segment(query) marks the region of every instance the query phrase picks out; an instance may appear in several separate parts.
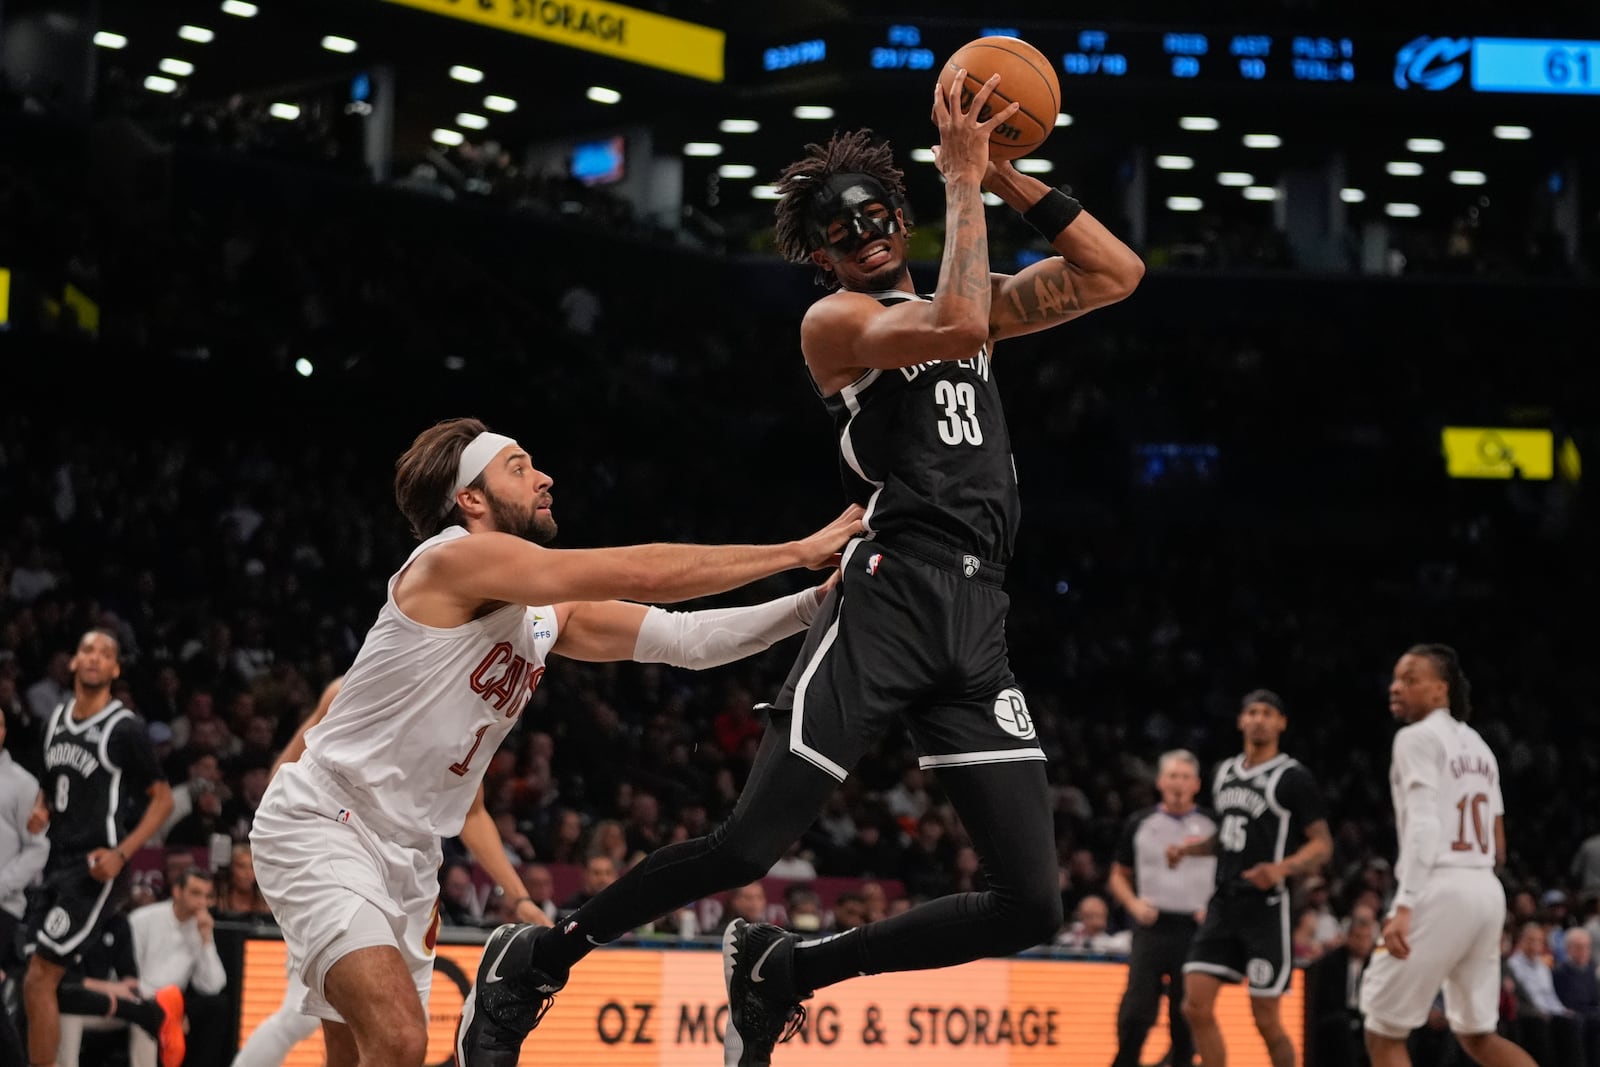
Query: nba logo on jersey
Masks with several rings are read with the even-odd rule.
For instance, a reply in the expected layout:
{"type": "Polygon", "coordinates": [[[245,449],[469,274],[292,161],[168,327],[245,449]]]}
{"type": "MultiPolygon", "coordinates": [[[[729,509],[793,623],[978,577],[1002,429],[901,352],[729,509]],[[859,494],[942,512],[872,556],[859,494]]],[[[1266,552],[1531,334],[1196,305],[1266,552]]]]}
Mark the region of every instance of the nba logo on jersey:
{"type": "Polygon", "coordinates": [[[340,809],[336,820],[343,823],[348,823],[352,813],[349,809],[340,809]]]}
{"type": "Polygon", "coordinates": [[[978,572],[980,565],[979,559],[972,555],[968,554],[963,556],[963,573],[966,578],[971,578],[978,572]]]}
{"type": "Polygon", "coordinates": [[[883,558],[883,553],[874,553],[869,558],[867,562],[867,573],[874,576],[883,558]]]}

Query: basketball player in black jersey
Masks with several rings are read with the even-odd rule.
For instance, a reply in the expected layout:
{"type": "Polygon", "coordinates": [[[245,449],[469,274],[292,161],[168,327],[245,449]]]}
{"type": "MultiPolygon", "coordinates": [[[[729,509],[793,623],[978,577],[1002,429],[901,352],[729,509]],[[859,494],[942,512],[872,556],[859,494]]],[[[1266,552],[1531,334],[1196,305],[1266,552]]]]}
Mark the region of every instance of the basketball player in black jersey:
{"type": "Polygon", "coordinates": [[[553,931],[522,930],[484,954],[504,953],[505,966],[480,973],[478,1026],[466,1043],[466,1067],[507,1066],[574,964],[592,949],[688,901],[760,878],[814,820],[835,788],[896,716],[903,718],[971,834],[992,889],[942,898],[839,936],[806,939],[768,924],[731,923],[723,940],[730,1009],[724,1052],[727,1065],[766,1065],[776,1041],[800,1020],[800,1003],[819,988],[858,975],[946,966],[1015,952],[1052,938],[1062,919],[1050,798],[1037,734],[1007,661],[1003,577],[1020,519],[1016,480],[991,357],[993,342],[1047,328],[1130,295],[1144,272],[1139,258],[1074,200],[988,156],[990,131],[1016,110],[985,111],[997,78],[967,101],[935,91],[939,168],[946,181],[946,238],[939,286],[931,297],[916,293],[909,273],[901,175],[888,148],[862,130],[810,148],[778,181],[777,243],[790,260],[814,263],[834,292],[812,305],[801,326],[801,346],[810,373],[836,426],[846,493],[865,508],[868,536],[845,547],[841,583],[824,603],[771,714],[753,769],[732,817],[708,837],[659,849],[553,931]],[[982,191],[986,187],[1024,215],[1059,253],[1013,277],[990,274],[982,191]]]}
{"type": "Polygon", "coordinates": [[[42,889],[31,904],[30,940],[37,946],[24,980],[30,1065],[55,1065],[59,1039],[58,988],[65,970],[125,903],[131,878],[123,873],[131,856],[156,832],[173,808],[172,796],[147,735],[144,721],[109,693],[120,673],[118,640],[105,630],[85,632],[71,661],[74,696],[55,711],[45,726],[43,791],[50,814],[48,834],[51,848],[42,889]],[[138,825],[128,828],[128,798],[147,797],[138,825]]]}
{"type": "Polygon", "coordinates": [[[1188,1020],[1203,1067],[1226,1067],[1226,1049],[1214,1011],[1222,982],[1248,981],[1253,1017],[1275,1067],[1295,1067],[1295,1050],[1280,1017],[1279,1002],[1293,974],[1289,878],[1317,871],[1331,859],[1332,843],[1322,796],[1310,772],[1278,748],[1288,721],[1280,697],[1264,688],[1245,695],[1237,722],[1245,741],[1244,752],[1222,763],[1213,782],[1212,807],[1219,827],[1209,838],[1168,847],[1168,864],[1175,867],[1187,856],[1216,855],[1215,889],[1185,965],[1184,1015],[1188,1020]]]}

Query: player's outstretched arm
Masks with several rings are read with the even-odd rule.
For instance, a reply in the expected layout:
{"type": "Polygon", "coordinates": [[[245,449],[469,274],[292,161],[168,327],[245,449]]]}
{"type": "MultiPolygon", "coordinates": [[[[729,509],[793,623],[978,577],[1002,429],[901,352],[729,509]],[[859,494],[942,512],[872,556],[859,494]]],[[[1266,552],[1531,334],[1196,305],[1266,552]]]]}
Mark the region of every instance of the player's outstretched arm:
{"type": "Polygon", "coordinates": [[[809,626],[827,593],[837,581],[838,571],[823,585],[759,604],[743,607],[677,612],[617,601],[556,604],[558,632],[552,651],[568,658],[592,662],[629,660],[703,669],[730,663],[761,651],[809,626]]]}
{"type": "Polygon", "coordinates": [[[546,926],[553,924],[541,908],[528,897],[524,886],[505,852],[499,830],[486,808],[481,783],[459,835],[461,842],[509,900],[514,902],[513,915],[516,921],[546,926]]]}
{"type": "MultiPolygon", "coordinates": [[[[532,606],[577,601],[625,600],[670,603],[721,593],[794,568],[822,569],[834,564],[843,545],[862,531],[863,508],[853,505],[828,524],[804,539],[773,545],[712,546],[664,544],[595,549],[544,549],[519,537],[493,532],[458,538],[424,553],[404,575],[417,606],[477,607],[486,602],[506,602],[532,606]]],[[[404,604],[408,615],[419,616],[404,604]]]]}
{"type": "Polygon", "coordinates": [[[1138,285],[1146,270],[1139,256],[1075,201],[1037,179],[1017,171],[1009,160],[992,162],[984,186],[1036,225],[1051,229],[1067,218],[1066,225],[1053,235],[1046,234],[1058,256],[1040,261],[1013,275],[994,275],[988,338],[996,340],[1033,333],[1126,298],[1138,285]]]}

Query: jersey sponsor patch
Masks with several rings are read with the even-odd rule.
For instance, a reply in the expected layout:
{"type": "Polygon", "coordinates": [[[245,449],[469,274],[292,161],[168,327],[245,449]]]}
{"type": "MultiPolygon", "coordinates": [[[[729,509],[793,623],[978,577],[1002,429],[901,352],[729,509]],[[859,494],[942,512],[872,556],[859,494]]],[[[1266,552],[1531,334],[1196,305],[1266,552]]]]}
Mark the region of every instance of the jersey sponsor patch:
{"type": "Polygon", "coordinates": [[[994,715],[997,722],[1002,729],[1012,736],[1024,740],[1033,739],[1036,735],[1036,729],[1022,693],[1017,688],[1010,688],[1000,691],[994,706],[994,715]]]}

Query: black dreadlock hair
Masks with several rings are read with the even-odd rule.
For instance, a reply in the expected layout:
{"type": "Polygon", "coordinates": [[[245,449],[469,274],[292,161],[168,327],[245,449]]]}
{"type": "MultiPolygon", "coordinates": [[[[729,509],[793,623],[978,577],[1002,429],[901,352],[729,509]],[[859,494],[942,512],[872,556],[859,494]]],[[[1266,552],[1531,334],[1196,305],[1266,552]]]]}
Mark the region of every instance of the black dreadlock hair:
{"type": "Polygon", "coordinates": [[[1433,663],[1440,676],[1447,684],[1449,707],[1453,716],[1463,722],[1470,721],[1472,711],[1470,697],[1470,683],[1461,666],[1458,654],[1454,648],[1445,644],[1426,643],[1413,645],[1406,654],[1427,658],[1433,663]]]}
{"type": "MultiPolygon", "coordinates": [[[[816,191],[829,178],[838,173],[864,173],[879,181],[897,201],[891,206],[905,210],[903,171],[895,165],[892,149],[886,141],[877,141],[870,128],[842,134],[835,132],[826,145],[808,144],[803,158],[786,166],[775,183],[780,198],[775,208],[775,238],[778,251],[790,263],[805,264],[816,247],[806,225],[806,216],[816,191]]],[[[838,285],[832,274],[819,268],[817,283],[832,288],[838,285]]]]}

